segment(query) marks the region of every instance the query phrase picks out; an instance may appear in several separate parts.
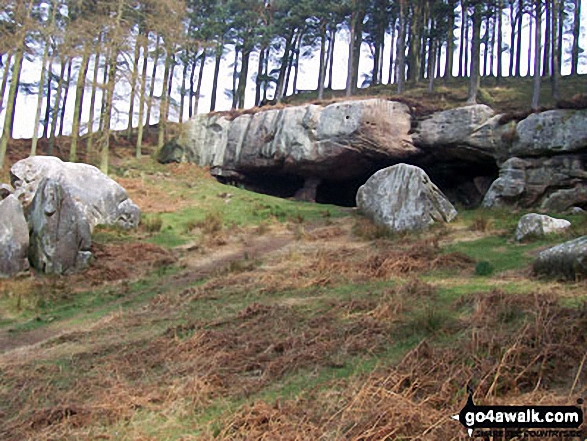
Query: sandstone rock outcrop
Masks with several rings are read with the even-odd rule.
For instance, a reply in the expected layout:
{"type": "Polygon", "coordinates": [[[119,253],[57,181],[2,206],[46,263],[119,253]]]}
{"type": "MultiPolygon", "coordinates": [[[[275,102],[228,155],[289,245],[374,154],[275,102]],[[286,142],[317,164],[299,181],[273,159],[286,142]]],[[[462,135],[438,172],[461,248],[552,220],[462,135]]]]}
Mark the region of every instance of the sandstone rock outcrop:
{"type": "Polygon", "coordinates": [[[357,194],[357,205],[365,215],[378,224],[389,228],[394,231],[417,230],[426,228],[436,222],[449,222],[456,217],[457,211],[438,188],[430,179],[423,170],[415,166],[404,164],[399,164],[378,171],[360,188],[357,194]]]}
{"type": "Polygon", "coordinates": [[[239,178],[246,174],[259,173],[293,175],[326,179],[351,179],[373,169],[375,162],[388,158],[402,159],[419,153],[412,143],[410,132],[411,120],[409,108],[405,104],[377,99],[337,103],[324,107],[310,105],[261,111],[253,115],[244,114],[231,121],[220,115],[200,115],[187,123],[183,134],[177,143],[184,151],[173,145],[159,158],[164,162],[174,161],[179,158],[205,166],[210,166],[212,174],[227,178],[239,178]]]}
{"type": "Polygon", "coordinates": [[[140,220],[140,210],[129,198],[124,188],[93,166],[87,164],[63,162],[58,158],[37,156],[18,161],[10,169],[12,183],[24,206],[27,207],[32,201],[42,180],[46,178],[59,182],[67,193],[71,195],[72,201],[79,205],[79,209],[89,224],[91,229],[100,224],[120,226],[124,228],[133,228],[137,226],[140,220]]]}
{"type": "Polygon", "coordinates": [[[574,280],[579,278],[583,278],[587,276],[587,235],[577,239],[569,241],[543,251],[538,256],[533,264],[533,269],[535,274],[562,279],[574,280]]]}
{"type": "Polygon", "coordinates": [[[516,229],[515,236],[516,241],[521,241],[530,238],[539,238],[552,233],[560,233],[570,228],[571,224],[570,222],[564,219],[558,219],[545,215],[534,213],[530,213],[523,216],[519,221],[516,229]]]}
{"type": "Polygon", "coordinates": [[[69,274],[83,269],[89,265],[91,240],[90,225],[80,207],[65,185],[55,178],[45,178],[38,184],[38,188],[29,208],[30,242],[28,255],[32,266],[43,273],[54,274],[69,274]]]}
{"type": "Polygon", "coordinates": [[[211,173],[224,182],[241,182],[254,190],[293,197],[297,191],[305,200],[308,196],[326,194],[330,197],[344,191],[352,192],[351,202],[358,188],[377,170],[400,163],[415,165],[423,169],[451,200],[467,206],[506,207],[528,208],[532,207],[552,211],[565,211],[571,207],[587,207],[587,172],[585,166],[587,147],[587,110],[560,109],[533,114],[519,121],[503,115],[496,115],[487,105],[473,105],[438,112],[415,118],[405,104],[379,99],[369,99],[336,103],[323,107],[311,104],[281,109],[261,110],[254,115],[244,114],[232,120],[219,114],[200,115],[185,124],[182,136],[162,150],[160,157],[161,162],[187,161],[210,167],[211,173]],[[281,185],[286,191],[272,191],[281,185]]]}
{"type": "Polygon", "coordinates": [[[29,244],[29,235],[28,226],[20,203],[15,196],[9,195],[0,202],[0,277],[8,277],[13,276],[29,268],[27,257],[27,252],[29,244]]]}

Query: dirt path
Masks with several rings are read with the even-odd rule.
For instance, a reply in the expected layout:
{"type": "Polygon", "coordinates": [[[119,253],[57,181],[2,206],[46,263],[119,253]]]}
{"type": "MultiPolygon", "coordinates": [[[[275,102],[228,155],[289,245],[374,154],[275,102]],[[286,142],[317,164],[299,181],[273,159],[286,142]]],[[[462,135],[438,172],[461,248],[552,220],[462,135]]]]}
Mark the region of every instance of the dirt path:
{"type": "MultiPolygon", "coordinates": [[[[294,240],[294,235],[290,233],[279,233],[251,239],[239,247],[218,248],[213,254],[194,256],[190,250],[185,248],[181,252],[180,263],[186,267],[179,273],[164,278],[155,286],[172,287],[179,287],[195,283],[229,267],[232,263],[246,259],[258,259],[282,248],[294,240]]],[[[48,324],[29,331],[13,332],[8,329],[0,330],[0,355],[4,356],[11,351],[36,345],[53,338],[81,330],[81,325],[73,325],[72,323],[77,317],[48,324]]],[[[127,296],[105,305],[100,305],[100,309],[113,306],[131,300],[144,292],[137,292],[131,298],[127,296]]],[[[87,329],[92,324],[84,323],[82,328],[87,329]]]]}

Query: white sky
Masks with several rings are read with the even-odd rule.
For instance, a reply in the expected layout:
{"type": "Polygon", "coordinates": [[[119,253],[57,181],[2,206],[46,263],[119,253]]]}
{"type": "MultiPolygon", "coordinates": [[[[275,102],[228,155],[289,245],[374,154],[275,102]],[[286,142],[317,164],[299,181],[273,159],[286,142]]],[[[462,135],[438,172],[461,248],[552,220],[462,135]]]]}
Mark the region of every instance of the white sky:
{"type": "MultiPolygon", "coordinates": [[[[36,95],[26,95],[21,92],[18,97],[15,120],[14,137],[19,138],[31,138],[33,131],[37,99],[36,95]]],[[[335,45],[333,86],[335,90],[345,88],[348,56],[348,33],[343,30],[338,32],[335,45]]],[[[234,59],[234,53],[228,50],[221,63],[221,76],[218,89],[216,110],[228,110],[231,106],[231,99],[224,95],[224,90],[232,88],[232,69],[230,65],[234,59]]],[[[317,89],[317,74],[319,63],[319,54],[315,52],[314,57],[300,60],[298,88],[304,90],[317,89]]],[[[114,129],[126,128],[129,105],[128,98],[130,87],[122,83],[117,86],[117,94],[121,97],[115,105],[117,111],[113,116],[114,129]]],[[[214,59],[210,57],[205,67],[198,113],[207,112],[210,106],[214,64],[214,59]]],[[[586,50],[582,57],[579,73],[587,73],[587,0],[582,0],[582,7],[580,47],[586,50]]],[[[258,54],[253,52],[250,60],[245,107],[254,106],[255,85],[252,79],[257,70],[258,54]]],[[[36,83],[40,77],[40,63],[25,61],[22,76],[22,82],[36,83]]],[[[359,85],[362,81],[363,74],[369,74],[372,67],[368,46],[363,44],[360,64],[359,85]]],[[[383,82],[388,82],[389,56],[391,36],[387,34],[385,50],[383,57],[383,82]]],[[[183,67],[178,65],[175,72],[173,98],[179,102],[180,83],[183,67]]],[[[66,122],[72,120],[75,90],[72,83],[66,110],[66,122]]],[[[529,37],[522,38],[522,75],[526,74],[529,37]]],[[[84,115],[82,121],[87,121],[89,110],[89,88],[84,103],[84,115]]],[[[564,44],[564,53],[570,52],[571,36],[567,34],[564,44]]],[[[504,50],[503,57],[504,68],[509,66],[509,53],[504,50]]],[[[170,118],[175,121],[179,120],[178,109],[172,109],[170,118]]],[[[151,121],[157,121],[158,117],[157,107],[155,105],[151,121]]],[[[457,28],[455,56],[458,57],[458,37],[459,31],[457,28]]],[[[160,95],[162,86],[160,81],[157,85],[156,95],[160,95]]],[[[562,75],[569,74],[570,67],[563,69],[562,75]]],[[[292,93],[293,73],[288,93],[292,93]]],[[[504,43],[509,42],[509,35],[504,35],[504,43]]],[[[91,68],[88,74],[88,82],[92,77],[91,68]]],[[[0,123],[4,119],[4,111],[0,115],[0,123]]],[[[159,65],[159,77],[164,66],[159,65]]],[[[134,112],[138,112],[138,100],[134,112]]],[[[101,103],[98,93],[97,104],[101,103]]],[[[135,127],[138,118],[135,113],[135,127]]],[[[185,120],[188,115],[186,105],[185,120]]],[[[70,124],[66,124],[66,129],[70,129],[70,124]]],[[[151,72],[152,64],[147,71],[151,72]]],[[[100,112],[98,106],[96,116],[100,112]]]]}

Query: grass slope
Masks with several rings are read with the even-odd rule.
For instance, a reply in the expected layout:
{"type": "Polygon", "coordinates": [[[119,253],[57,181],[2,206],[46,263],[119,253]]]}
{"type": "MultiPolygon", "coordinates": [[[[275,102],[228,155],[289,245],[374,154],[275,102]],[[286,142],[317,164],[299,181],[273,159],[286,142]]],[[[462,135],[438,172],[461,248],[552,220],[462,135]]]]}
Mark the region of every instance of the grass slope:
{"type": "Polygon", "coordinates": [[[519,244],[512,240],[514,226],[521,213],[463,211],[455,223],[414,234],[388,235],[351,210],[274,198],[219,184],[193,165],[161,165],[135,160],[117,164],[115,176],[144,210],[146,222],[134,233],[102,228],[94,235],[96,263],[84,274],[62,278],[35,277],[0,281],[0,438],[8,440],[91,439],[147,440],[234,439],[467,439],[463,428],[449,418],[465,404],[467,383],[474,385],[479,403],[572,403],[587,392],[584,350],[586,346],[585,282],[567,283],[540,280],[530,275],[529,264],[538,250],[585,232],[585,222],[571,216],[575,230],[566,236],[519,244]],[[494,272],[478,276],[476,268],[480,261],[489,262],[494,272]]]}

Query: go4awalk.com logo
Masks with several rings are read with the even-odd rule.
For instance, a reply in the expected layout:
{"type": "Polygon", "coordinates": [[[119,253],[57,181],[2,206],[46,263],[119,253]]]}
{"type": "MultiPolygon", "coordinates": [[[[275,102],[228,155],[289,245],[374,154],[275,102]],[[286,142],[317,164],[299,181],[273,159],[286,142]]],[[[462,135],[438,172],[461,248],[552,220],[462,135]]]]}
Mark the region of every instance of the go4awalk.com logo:
{"type": "MultiPolygon", "coordinates": [[[[490,406],[476,405],[473,401],[472,393],[470,393],[466,404],[460,412],[451,418],[457,420],[468,430],[469,436],[505,436],[509,437],[516,436],[526,438],[555,437],[578,438],[583,439],[579,429],[583,422],[583,412],[579,406],[490,406]]],[[[578,404],[582,404],[582,400],[578,400],[578,404]]]]}

